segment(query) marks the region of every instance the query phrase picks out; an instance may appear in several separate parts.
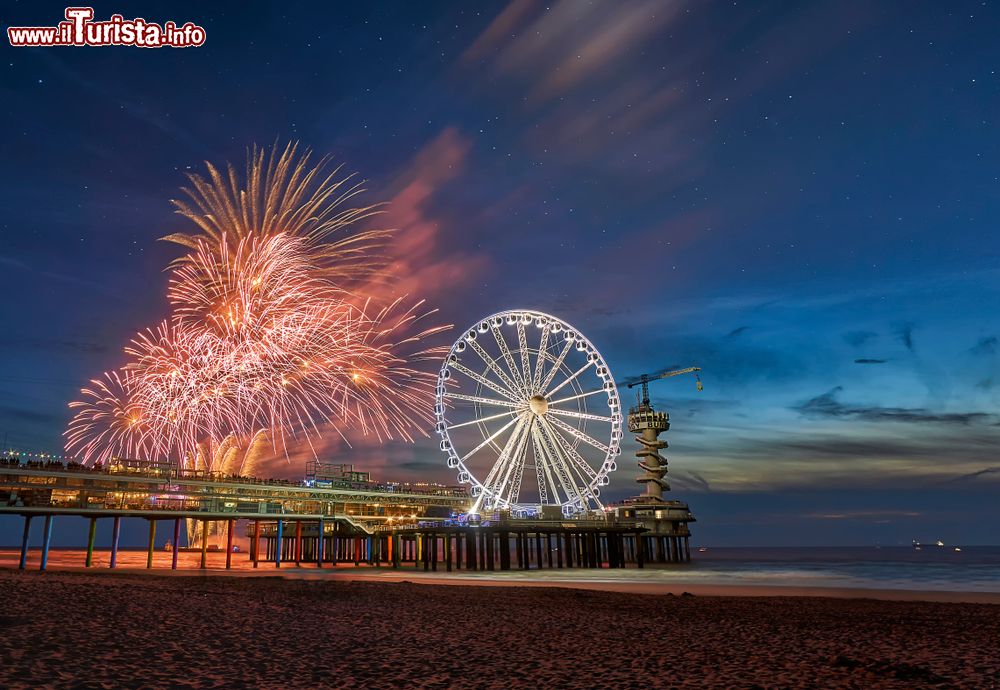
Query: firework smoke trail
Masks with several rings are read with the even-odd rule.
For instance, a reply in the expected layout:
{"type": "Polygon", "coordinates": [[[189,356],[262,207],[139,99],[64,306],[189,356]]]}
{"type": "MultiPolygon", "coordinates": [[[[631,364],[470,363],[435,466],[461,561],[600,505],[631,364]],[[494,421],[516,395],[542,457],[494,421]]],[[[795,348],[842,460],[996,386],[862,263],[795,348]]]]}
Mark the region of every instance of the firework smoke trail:
{"type": "Polygon", "coordinates": [[[191,175],[190,203],[174,201],[179,213],[199,226],[199,234],[174,234],[165,238],[189,250],[172,265],[168,293],[172,316],[156,329],[139,333],[126,349],[128,363],[82,390],[82,400],[70,404],[76,411],[65,434],[67,450],[94,462],[117,456],[168,457],[212,471],[232,471],[242,446],[237,439],[249,439],[254,461],[261,456],[262,435],[275,451],[287,454],[289,441],[302,435],[308,443],[329,423],[341,434],[348,425],[383,439],[408,439],[429,426],[434,377],[416,364],[442,354],[444,350],[424,347],[425,340],[448,327],[423,326],[430,314],[420,301],[407,307],[401,297],[379,307],[376,297],[357,293],[385,281],[381,251],[390,237],[389,231],[353,231],[348,227],[377,212],[376,207],[344,207],[361,189],[328,168],[325,158],[312,168],[292,145],[268,154],[256,148],[249,152],[244,189],[234,167],[224,174],[209,164],[209,179],[191,175]]]}

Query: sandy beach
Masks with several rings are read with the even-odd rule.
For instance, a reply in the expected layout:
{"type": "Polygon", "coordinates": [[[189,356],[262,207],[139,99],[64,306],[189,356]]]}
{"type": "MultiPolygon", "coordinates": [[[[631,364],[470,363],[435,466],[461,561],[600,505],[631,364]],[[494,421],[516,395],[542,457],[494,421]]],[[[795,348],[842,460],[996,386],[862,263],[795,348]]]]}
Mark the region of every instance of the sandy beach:
{"type": "Polygon", "coordinates": [[[608,688],[656,687],[781,688],[990,688],[1000,686],[1000,662],[995,641],[1000,638],[1000,605],[801,597],[731,597],[629,593],[558,587],[480,586],[363,581],[338,575],[329,578],[188,576],[174,577],[133,573],[0,571],[3,610],[0,614],[0,685],[7,688],[228,687],[504,688],[527,687],[608,688]]]}

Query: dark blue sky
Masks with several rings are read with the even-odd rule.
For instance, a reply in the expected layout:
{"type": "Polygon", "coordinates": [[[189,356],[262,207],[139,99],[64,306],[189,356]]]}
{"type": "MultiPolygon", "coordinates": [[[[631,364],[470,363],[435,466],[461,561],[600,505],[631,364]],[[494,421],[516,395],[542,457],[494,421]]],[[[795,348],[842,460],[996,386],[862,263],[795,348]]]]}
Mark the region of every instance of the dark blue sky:
{"type": "MultiPolygon", "coordinates": [[[[12,447],[58,452],[71,398],[87,379],[122,363],[121,347],[134,332],[167,316],[164,267],[177,251],[156,238],[186,228],[169,206],[189,169],[242,158],[247,144],[297,139],[368,179],[368,201],[392,200],[388,218],[398,227],[409,289],[440,307],[444,320],[462,327],[495,310],[524,306],[552,312],[579,327],[600,348],[618,377],[675,364],[704,366],[704,394],[682,379],[657,384],[655,399],[673,414],[670,456],[675,495],[691,500],[699,541],[710,543],[908,543],[910,538],[995,543],[1000,435],[1000,271],[1000,180],[998,8],[988,3],[776,3],[588,2],[562,0],[551,3],[241,3],[120,3],[95,7],[99,20],[114,14],[201,24],[209,32],[205,47],[189,49],[61,48],[1,49],[0,98],[2,133],[0,264],[6,282],[0,321],[0,429],[12,447]]],[[[432,439],[412,446],[358,449],[352,458],[388,477],[453,479],[432,439]]],[[[4,2],[3,25],[55,25],[65,6],[47,2],[4,2]]],[[[625,496],[635,472],[625,457],[611,487],[625,496]]]]}

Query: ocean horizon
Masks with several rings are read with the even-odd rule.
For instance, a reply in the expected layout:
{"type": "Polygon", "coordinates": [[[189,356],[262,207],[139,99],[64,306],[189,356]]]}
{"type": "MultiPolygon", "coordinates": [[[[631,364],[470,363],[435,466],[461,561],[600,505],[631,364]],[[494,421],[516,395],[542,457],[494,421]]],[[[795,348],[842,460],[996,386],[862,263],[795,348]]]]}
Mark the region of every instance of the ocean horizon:
{"type": "Polygon", "coordinates": [[[1000,592],[1000,546],[976,546],[921,544],[919,549],[912,546],[813,547],[703,547],[692,549],[691,578],[706,584],[756,585],[786,585],[790,586],[985,592],[1000,592]]]}

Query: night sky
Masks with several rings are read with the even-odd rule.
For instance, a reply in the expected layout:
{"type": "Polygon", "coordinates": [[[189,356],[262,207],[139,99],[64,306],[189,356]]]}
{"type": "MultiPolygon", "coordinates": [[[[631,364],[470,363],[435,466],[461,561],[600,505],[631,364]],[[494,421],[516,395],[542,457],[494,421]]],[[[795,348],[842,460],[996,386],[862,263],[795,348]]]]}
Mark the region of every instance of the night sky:
{"type": "MultiPolygon", "coordinates": [[[[941,538],[950,543],[995,543],[1000,514],[1000,335],[1000,180],[998,7],[985,3],[560,1],[544,3],[117,3],[95,6],[98,20],[115,13],[203,25],[208,39],[201,48],[1,48],[0,262],[5,286],[0,315],[0,431],[10,448],[59,453],[70,401],[87,380],[123,363],[122,347],[135,332],[167,317],[165,266],[179,251],[158,237],[190,229],[171,207],[187,171],[203,171],[204,161],[241,163],[248,145],[297,140],[367,179],[365,201],[391,201],[381,224],[399,228],[398,260],[406,289],[440,309],[440,319],[461,329],[495,310],[525,307],[551,312],[575,325],[599,347],[617,378],[674,365],[702,365],[704,393],[685,377],[655,384],[654,403],[672,412],[670,461],[673,496],[691,501],[697,544],[892,544],[941,538]]],[[[410,445],[360,443],[338,455],[387,478],[455,480],[433,438],[410,445]]],[[[3,3],[3,25],[55,25],[66,5],[35,1],[3,3]]],[[[634,491],[634,460],[625,455],[610,487],[619,498],[634,491]]],[[[0,520],[0,543],[15,543],[20,525],[0,520]]],[[[302,467],[277,464],[272,473],[300,477],[302,467]]]]}

